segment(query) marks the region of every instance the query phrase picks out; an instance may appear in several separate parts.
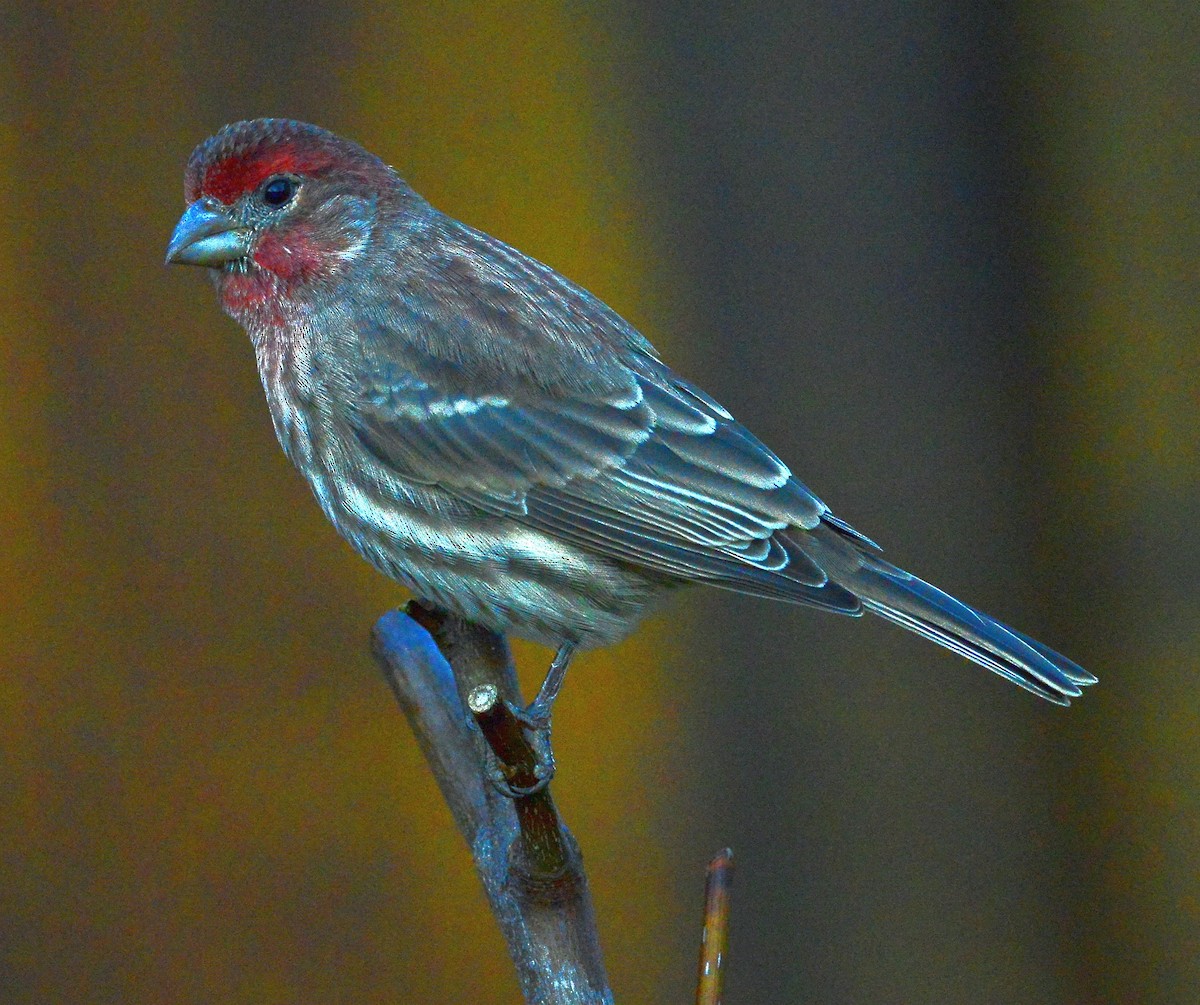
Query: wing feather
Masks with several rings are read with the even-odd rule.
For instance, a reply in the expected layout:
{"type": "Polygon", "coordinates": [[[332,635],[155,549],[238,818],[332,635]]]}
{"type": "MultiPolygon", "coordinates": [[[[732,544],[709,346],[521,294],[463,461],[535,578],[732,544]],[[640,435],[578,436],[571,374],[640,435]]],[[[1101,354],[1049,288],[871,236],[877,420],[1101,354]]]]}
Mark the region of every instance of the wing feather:
{"type": "Polygon", "coordinates": [[[364,356],[346,418],[360,444],[398,477],[437,488],[483,510],[507,516],[612,558],[682,579],[697,579],[799,599],[809,599],[842,610],[857,609],[857,601],[831,585],[822,567],[779,533],[790,527],[815,528],[827,508],[792,476],[785,464],[702,391],[672,373],[633,329],[596,299],[545,267],[477,232],[461,228],[440,236],[438,268],[413,279],[387,309],[382,304],[360,336],[364,356]],[[464,318],[479,330],[461,331],[464,318]],[[528,284],[514,281],[528,271],[528,284]]]}

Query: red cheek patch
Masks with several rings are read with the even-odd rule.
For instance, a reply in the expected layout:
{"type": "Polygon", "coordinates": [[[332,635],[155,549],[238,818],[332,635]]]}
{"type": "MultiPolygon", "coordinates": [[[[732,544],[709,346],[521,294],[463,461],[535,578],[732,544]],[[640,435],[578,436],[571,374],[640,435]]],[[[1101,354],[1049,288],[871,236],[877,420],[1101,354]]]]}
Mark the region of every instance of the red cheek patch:
{"type": "Polygon", "coordinates": [[[296,224],[283,231],[265,233],[252,255],[257,265],[288,283],[305,281],[314,277],[324,269],[327,257],[314,238],[312,228],[302,224],[296,224]]]}

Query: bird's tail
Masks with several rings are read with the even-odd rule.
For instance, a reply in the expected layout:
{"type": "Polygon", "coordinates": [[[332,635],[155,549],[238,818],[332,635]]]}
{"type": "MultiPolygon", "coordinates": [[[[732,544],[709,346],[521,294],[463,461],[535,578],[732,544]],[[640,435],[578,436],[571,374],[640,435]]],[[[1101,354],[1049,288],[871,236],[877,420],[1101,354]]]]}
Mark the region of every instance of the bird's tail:
{"type": "Polygon", "coordinates": [[[1067,658],[912,575],[872,555],[863,555],[862,564],[838,577],[838,583],[859,596],[863,608],[931,640],[983,666],[1018,685],[1056,704],[1067,705],[1070,698],[1081,696],[1081,688],[1096,682],[1097,678],[1067,658]]]}

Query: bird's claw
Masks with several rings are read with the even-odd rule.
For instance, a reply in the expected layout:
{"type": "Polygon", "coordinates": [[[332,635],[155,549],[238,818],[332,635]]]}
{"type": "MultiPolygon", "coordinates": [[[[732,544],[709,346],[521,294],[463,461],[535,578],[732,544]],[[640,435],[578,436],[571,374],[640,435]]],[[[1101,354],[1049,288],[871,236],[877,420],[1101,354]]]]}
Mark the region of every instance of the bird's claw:
{"type": "Polygon", "coordinates": [[[514,800],[527,798],[544,790],[551,780],[552,772],[543,777],[539,777],[532,785],[518,785],[508,779],[504,771],[499,768],[494,768],[489,771],[488,778],[494,789],[503,797],[514,800]]]}
{"type": "Polygon", "coordinates": [[[486,773],[490,784],[503,796],[510,799],[526,798],[544,790],[553,778],[556,767],[550,740],[550,717],[548,709],[538,708],[536,701],[526,708],[505,702],[509,710],[528,735],[531,749],[535,757],[533,764],[516,766],[506,764],[499,759],[489,745],[485,745],[487,761],[486,773]]]}

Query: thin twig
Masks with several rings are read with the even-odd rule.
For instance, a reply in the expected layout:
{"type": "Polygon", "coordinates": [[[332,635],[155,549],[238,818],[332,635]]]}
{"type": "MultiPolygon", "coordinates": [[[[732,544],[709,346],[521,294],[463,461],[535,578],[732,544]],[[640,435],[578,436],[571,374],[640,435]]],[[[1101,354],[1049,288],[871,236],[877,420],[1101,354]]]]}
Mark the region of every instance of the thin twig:
{"type": "Polygon", "coordinates": [[[709,862],[706,878],[704,921],[698,967],[696,1005],[720,1005],[723,993],[725,964],[727,963],[730,904],[734,868],[732,850],[726,847],[709,862]]]}

